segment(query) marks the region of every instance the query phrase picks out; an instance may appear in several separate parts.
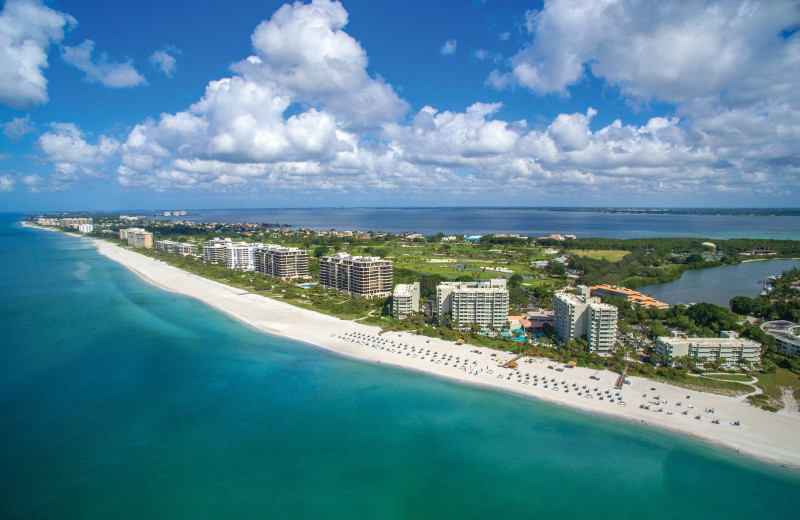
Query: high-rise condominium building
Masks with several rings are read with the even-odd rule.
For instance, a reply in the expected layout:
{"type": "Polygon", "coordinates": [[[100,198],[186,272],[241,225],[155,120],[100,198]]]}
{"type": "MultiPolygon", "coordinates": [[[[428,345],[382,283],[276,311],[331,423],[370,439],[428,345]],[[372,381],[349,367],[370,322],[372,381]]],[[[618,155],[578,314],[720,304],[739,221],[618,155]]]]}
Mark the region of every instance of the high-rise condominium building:
{"type": "Polygon", "coordinates": [[[153,233],[148,232],[143,229],[137,228],[129,228],[125,230],[120,230],[120,238],[124,237],[127,241],[128,245],[138,248],[153,248],[153,233]]]}
{"type": "Polygon", "coordinates": [[[554,295],[554,321],[556,333],[561,341],[565,342],[569,340],[585,336],[589,344],[587,350],[603,355],[609,355],[614,349],[617,327],[617,307],[601,303],[600,298],[590,296],[590,289],[585,286],[579,286],[577,294],[559,292],[554,295]]]}
{"type": "Polygon", "coordinates": [[[93,224],[93,218],[63,218],[59,220],[60,226],[65,228],[78,229],[78,226],[83,225],[88,225],[93,224]]]}
{"type": "Polygon", "coordinates": [[[261,247],[254,250],[254,261],[255,271],[278,278],[286,280],[300,278],[306,278],[309,276],[308,265],[308,251],[291,247],[285,247],[273,244],[265,244],[261,247]]]}
{"type": "Polygon", "coordinates": [[[392,296],[392,314],[394,317],[403,318],[415,312],[419,312],[420,288],[420,283],[416,282],[412,284],[399,284],[395,286],[392,296]]]}
{"type": "Polygon", "coordinates": [[[224,264],[229,269],[254,270],[254,250],[264,246],[260,243],[234,242],[229,238],[215,238],[212,240],[204,242],[203,249],[203,257],[204,261],[213,263],[224,264]]]}
{"type": "Polygon", "coordinates": [[[437,287],[436,312],[441,321],[448,314],[453,324],[462,329],[466,328],[473,323],[485,328],[490,326],[499,329],[505,329],[508,324],[508,313],[509,295],[505,279],[493,279],[476,282],[444,282],[437,287]]]}
{"type": "Polygon", "coordinates": [[[352,256],[345,253],[338,253],[320,258],[319,265],[319,275],[320,285],[326,288],[335,289],[350,295],[370,298],[389,296],[392,291],[392,284],[393,274],[391,261],[375,257],[352,256]]]}

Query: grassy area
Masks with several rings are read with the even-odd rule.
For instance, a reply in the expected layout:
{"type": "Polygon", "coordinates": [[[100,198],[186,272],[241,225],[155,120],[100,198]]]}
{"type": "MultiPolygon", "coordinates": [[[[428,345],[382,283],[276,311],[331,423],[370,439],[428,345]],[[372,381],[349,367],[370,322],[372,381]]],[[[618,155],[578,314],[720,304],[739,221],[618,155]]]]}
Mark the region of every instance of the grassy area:
{"type": "Polygon", "coordinates": [[[611,262],[617,262],[630,253],[629,251],[619,250],[599,250],[577,249],[575,250],[570,250],[569,253],[577,256],[586,257],[594,259],[605,259],[611,262]]]}
{"type": "Polygon", "coordinates": [[[714,374],[710,375],[706,375],[706,377],[719,380],[728,381],[733,381],[738,382],[749,383],[752,381],[752,377],[748,375],[736,374],[714,374]]]}
{"type": "Polygon", "coordinates": [[[684,378],[672,378],[668,379],[664,378],[654,377],[652,379],[663,383],[685,388],[690,390],[706,392],[729,396],[741,396],[752,392],[756,389],[753,386],[733,381],[726,381],[701,377],[694,377],[688,376],[684,378]]]}
{"type": "Polygon", "coordinates": [[[781,410],[785,405],[780,387],[795,387],[794,396],[800,395],[800,376],[784,368],[778,368],[774,374],[759,374],[756,385],[763,390],[763,394],[749,398],[752,404],[766,410],[775,412],[781,410]]]}

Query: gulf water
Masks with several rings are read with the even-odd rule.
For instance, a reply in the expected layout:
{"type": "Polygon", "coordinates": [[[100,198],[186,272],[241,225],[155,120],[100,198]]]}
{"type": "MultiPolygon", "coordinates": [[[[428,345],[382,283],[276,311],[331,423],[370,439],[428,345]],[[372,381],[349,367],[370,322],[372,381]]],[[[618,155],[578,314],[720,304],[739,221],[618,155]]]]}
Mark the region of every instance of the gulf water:
{"type": "Polygon", "coordinates": [[[633,518],[796,518],[800,505],[800,474],[678,435],[489,390],[464,386],[414,373],[341,358],[313,347],[258,333],[193,300],[156,289],[100,255],[85,240],[20,227],[15,216],[0,216],[0,331],[0,518],[567,518],[618,519],[633,518]]]}

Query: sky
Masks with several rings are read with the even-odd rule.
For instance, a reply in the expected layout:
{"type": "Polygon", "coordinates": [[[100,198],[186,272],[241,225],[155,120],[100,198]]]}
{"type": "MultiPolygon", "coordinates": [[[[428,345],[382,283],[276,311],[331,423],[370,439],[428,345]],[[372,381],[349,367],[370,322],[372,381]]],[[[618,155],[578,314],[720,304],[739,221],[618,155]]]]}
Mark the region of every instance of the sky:
{"type": "Polygon", "coordinates": [[[456,0],[385,2],[354,0],[283,3],[266,0],[211,1],[4,0],[0,14],[0,211],[392,206],[800,207],[800,2],[793,0],[745,1],[553,0],[543,1],[456,0]]]}

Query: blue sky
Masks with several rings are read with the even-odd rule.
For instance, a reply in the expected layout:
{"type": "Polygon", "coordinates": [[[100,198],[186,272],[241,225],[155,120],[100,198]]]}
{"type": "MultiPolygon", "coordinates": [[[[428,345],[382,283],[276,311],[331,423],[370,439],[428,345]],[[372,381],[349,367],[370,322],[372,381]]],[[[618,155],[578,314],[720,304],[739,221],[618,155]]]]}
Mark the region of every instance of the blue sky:
{"type": "Polygon", "coordinates": [[[117,2],[5,0],[0,16],[0,197],[1,209],[30,211],[143,208],[492,205],[537,206],[657,206],[798,207],[800,187],[800,7],[796,1],[564,1],[329,2],[215,1],[117,2]]]}

